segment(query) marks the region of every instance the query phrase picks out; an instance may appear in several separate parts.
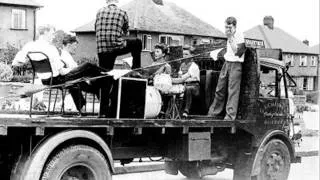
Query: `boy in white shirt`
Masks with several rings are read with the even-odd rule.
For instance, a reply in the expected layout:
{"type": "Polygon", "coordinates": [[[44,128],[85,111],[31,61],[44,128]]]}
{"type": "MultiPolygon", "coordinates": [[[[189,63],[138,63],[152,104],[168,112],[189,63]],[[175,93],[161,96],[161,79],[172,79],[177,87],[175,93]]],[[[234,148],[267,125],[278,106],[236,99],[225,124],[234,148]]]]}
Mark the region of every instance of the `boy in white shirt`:
{"type": "Polygon", "coordinates": [[[193,49],[190,47],[184,47],[183,50],[183,58],[190,58],[188,59],[187,59],[181,64],[179,72],[179,77],[177,78],[173,78],[172,81],[173,83],[178,84],[184,83],[185,85],[184,98],[184,107],[182,116],[186,118],[188,117],[190,108],[191,108],[192,102],[195,97],[199,96],[200,92],[200,71],[198,66],[194,61],[193,63],[192,52],[193,49]]]}
{"type": "Polygon", "coordinates": [[[226,103],[226,114],[223,120],[235,120],[237,115],[238,106],[241,80],[242,76],[242,64],[244,60],[245,46],[243,34],[237,31],[236,30],[237,20],[233,17],[228,17],[225,22],[225,33],[228,39],[227,42],[227,50],[224,56],[225,62],[221,70],[218,83],[216,89],[215,98],[207,114],[214,117],[219,116],[223,112],[225,103],[226,103]],[[227,102],[225,102],[226,96],[228,92],[227,102]]]}

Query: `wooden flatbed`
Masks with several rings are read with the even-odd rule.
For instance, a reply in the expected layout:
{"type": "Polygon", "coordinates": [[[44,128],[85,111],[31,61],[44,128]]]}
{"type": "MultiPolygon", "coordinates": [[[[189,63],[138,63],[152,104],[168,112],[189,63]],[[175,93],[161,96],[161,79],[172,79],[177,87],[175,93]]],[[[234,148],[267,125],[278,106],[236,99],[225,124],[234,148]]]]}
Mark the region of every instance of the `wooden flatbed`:
{"type": "Polygon", "coordinates": [[[196,127],[202,128],[229,127],[233,127],[242,124],[255,123],[255,121],[229,121],[217,119],[211,119],[211,117],[201,116],[194,116],[190,119],[182,119],[178,120],[166,119],[122,119],[102,118],[98,118],[95,116],[89,116],[81,117],[73,116],[69,117],[59,116],[52,116],[48,117],[45,115],[33,115],[30,119],[29,115],[17,114],[1,114],[0,121],[1,134],[6,136],[7,129],[11,127],[28,128],[70,128],[121,128],[160,128],[198,128],[196,127]]]}

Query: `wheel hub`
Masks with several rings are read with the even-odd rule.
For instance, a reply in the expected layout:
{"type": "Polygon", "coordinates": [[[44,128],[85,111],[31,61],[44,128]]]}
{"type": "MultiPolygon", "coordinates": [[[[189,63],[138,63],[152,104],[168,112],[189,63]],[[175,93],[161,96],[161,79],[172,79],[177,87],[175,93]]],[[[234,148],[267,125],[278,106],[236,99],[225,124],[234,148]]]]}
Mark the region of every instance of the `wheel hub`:
{"type": "Polygon", "coordinates": [[[280,154],[276,153],[274,153],[270,155],[270,156],[267,160],[267,176],[268,176],[270,180],[279,180],[280,177],[281,179],[281,172],[283,168],[284,164],[284,161],[280,154]]]}
{"type": "Polygon", "coordinates": [[[74,166],[69,168],[64,172],[61,178],[61,180],[94,180],[96,179],[94,173],[88,167],[84,166],[74,166]]]}

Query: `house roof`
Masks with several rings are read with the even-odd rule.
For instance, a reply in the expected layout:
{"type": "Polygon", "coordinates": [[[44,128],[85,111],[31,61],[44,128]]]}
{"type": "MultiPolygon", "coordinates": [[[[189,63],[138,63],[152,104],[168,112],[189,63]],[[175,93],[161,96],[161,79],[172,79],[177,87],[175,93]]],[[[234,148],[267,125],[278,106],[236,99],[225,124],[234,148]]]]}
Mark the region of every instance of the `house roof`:
{"type": "MultiPolygon", "coordinates": [[[[207,23],[204,22],[190,13],[173,3],[164,1],[164,5],[158,5],[153,2],[153,0],[133,0],[121,8],[126,11],[129,17],[129,22],[130,30],[135,30],[155,32],[168,33],[194,35],[214,37],[225,37],[225,35],[220,31],[207,23]]],[[[74,32],[94,32],[94,22],[96,21],[92,21],[87,24],[75,29],[74,32]]]]}
{"type": "Polygon", "coordinates": [[[304,43],[288,33],[281,29],[276,27],[272,30],[265,26],[259,25],[248,30],[244,33],[246,38],[261,40],[263,40],[265,44],[266,48],[282,49],[283,52],[298,53],[303,53],[314,54],[308,46],[304,44],[304,43]]]}
{"type": "Polygon", "coordinates": [[[33,0],[0,0],[0,4],[16,5],[28,6],[35,7],[44,7],[41,4],[33,0]]]}
{"type": "Polygon", "coordinates": [[[312,47],[311,46],[311,51],[317,54],[320,54],[320,44],[316,45],[312,47]]]}

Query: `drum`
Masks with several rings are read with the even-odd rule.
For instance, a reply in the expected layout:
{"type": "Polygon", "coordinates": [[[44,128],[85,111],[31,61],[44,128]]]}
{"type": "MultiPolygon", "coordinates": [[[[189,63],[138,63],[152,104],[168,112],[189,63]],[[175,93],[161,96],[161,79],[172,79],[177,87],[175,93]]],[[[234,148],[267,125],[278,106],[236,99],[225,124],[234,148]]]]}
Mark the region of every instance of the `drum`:
{"type": "Polygon", "coordinates": [[[171,85],[173,86],[169,89],[167,93],[170,94],[182,94],[184,92],[185,88],[185,86],[181,84],[174,84],[176,85],[171,85]]]}
{"type": "Polygon", "coordinates": [[[145,118],[154,118],[158,116],[161,110],[162,103],[162,99],[160,94],[158,90],[152,86],[147,86],[146,93],[145,113],[145,118]]]}
{"type": "Polygon", "coordinates": [[[154,87],[160,91],[160,92],[167,93],[172,86],[172,80],[170,75],[168,74],[159,74],[155,76],[153,81],[154,83],[154,87]]]}

